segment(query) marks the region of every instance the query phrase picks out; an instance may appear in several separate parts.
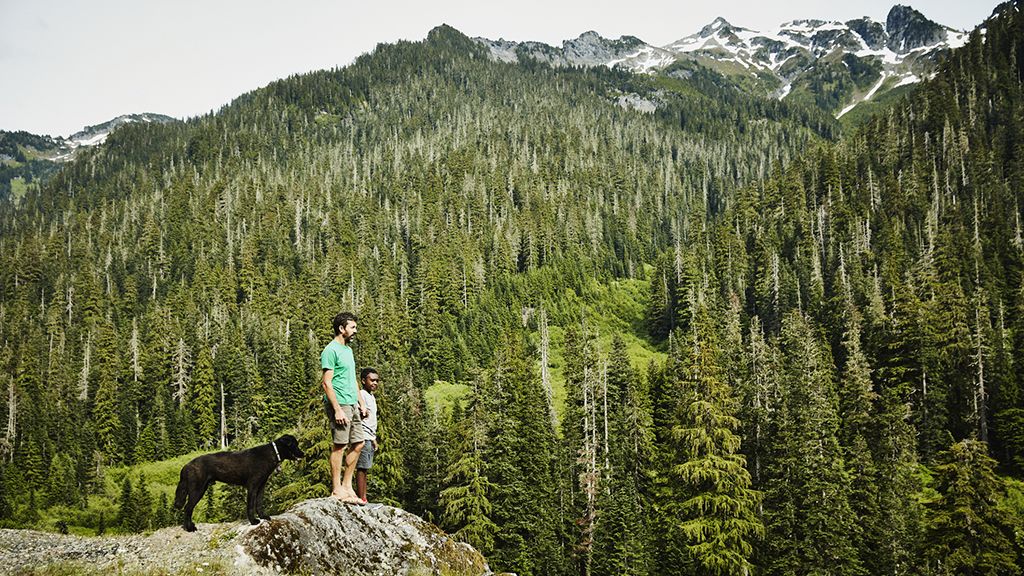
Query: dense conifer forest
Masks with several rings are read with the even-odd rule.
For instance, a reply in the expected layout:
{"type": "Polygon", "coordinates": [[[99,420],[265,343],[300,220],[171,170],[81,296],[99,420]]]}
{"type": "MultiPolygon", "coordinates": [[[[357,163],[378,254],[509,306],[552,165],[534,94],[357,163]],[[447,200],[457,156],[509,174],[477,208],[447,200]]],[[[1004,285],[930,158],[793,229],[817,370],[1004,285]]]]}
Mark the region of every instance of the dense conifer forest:
{"type": "MultiPolygon", "coordinates": [[[[320,406],[319,352],[331,337],[330,318],[343,309],[359,315],[356,362],[380,370],[381,449],[370,477],[370,497],[418,513],[481,550],[495,569],[531,574],[1017,574],[1024,566],[1024,206],[1023,18],[1013,1],[1002,6],[914,92],[843,136],[834,120],[813,108],[745,95],[713,72],[697,68],[686,79],[490,60],[482,47],[449,27],[438,27],[422,42],[384,45],[345,68],[294,76],[242,96],[218,112],[180,124],[124,126],[24,198],[0,205],[0,525],[93,532],[146,530],[178,522],[151,472],[167,460],[166,484],[195,451],[253,446],[287,431],[298,434],[310,458],[279,470],[269,491],[271,511],[328,492],[329,438],[320,406]],[[662,102],[654,114],[615,104],[622,93],[662,102]]],[[[196,514],[199,522],[241,518],[240,491],[217,487],[196,514]]]]}

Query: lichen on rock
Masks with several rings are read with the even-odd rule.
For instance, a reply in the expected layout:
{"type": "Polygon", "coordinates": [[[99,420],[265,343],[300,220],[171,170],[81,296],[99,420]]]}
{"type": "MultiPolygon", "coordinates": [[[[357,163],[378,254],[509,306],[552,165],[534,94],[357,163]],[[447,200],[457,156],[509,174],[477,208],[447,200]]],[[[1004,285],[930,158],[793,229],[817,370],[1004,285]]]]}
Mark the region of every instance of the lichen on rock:
{"type": "Polygon", "coordinates": [[[403,574],[413,575],[428,574],[463,576],[492,574],[483,556],[469,545],[456,541],[435,526],[412,514],[396,508],[377,504],[359,506],[342,503],[331,498],[302,501],[283,514],[245,531],[239,538],[240,562],[253,562],[259,566],[286,573],[382,575],[403,574]]]}

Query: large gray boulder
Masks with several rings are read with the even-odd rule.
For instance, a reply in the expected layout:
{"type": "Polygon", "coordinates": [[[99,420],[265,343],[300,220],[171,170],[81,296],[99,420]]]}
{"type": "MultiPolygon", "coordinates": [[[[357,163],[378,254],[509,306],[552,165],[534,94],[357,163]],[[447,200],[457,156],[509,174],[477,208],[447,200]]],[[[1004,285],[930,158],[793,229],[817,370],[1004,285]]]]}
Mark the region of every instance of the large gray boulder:
{"type": "Polygon", "coordinates": [[[286,573],[381,575],[429,574],[462,575],[483,575],[491,572],[483,556],[469,545],[455,540],[435,526],[412,514],[396,508],[377,504],[357,506],[325,498],[305,501],[291,508],[285,513],[246,531],[237,538],[244,563],[246,557],[259,566],[286,573]]]}
{"type": "Polygon", "coordinates": [[[252,526],[246,522],[199,524],[196,532],[186,532],[179,527],[163,528],[152,533],[93,537],[66,535],[30,530],[0,530],[0,575],[21,573],[49,566],[90,574],[123,572],[134,574],[198,574],[210,572],[235,576],[269,576],[280,574],[412,575],[478,576],[492,574],[484,557],[469,545],[457,541],[432,524],[408,512],[379,504],[356,506],[324,498],[304,501],[268,521],[252,526]]]}

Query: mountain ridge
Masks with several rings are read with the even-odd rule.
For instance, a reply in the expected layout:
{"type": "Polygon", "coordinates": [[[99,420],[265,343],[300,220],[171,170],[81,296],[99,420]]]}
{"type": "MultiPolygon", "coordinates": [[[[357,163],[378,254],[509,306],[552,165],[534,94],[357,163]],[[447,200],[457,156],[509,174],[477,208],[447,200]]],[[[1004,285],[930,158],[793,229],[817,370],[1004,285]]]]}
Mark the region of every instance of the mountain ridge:
{"type": "Polygon", "coordinates": [[[181,121],[169,116],[153,113],[122,114],[108,121],[86,127],[67,137],[34,134],[26,131],[0,131],[0,198],[20,198],[26,189],[46,180],[83,151],[101,145],[117,129],[127,124],[146,123],[172,123],[181,121]]]}
{"type": "Polygon", "coordinates": [[[720,15],[695,33],[661,46],[650,45],[634,36],[606,39],[591,30],[563,43],[560,48],[536,42],[493,41],[479,37],[474,39],[489,49],[493,58],[508,62],[528,58],[559,66],[568,65],[622,67],[634,72],[653,74],[670,73],[675,64],[686,61],[694,61],[731,77],[744,78],[753,75],[757,80],[754,90],[780,98],[803,98],[840,117],[861,101],[870,100],[900,86],[917,83],[934,72],[937,62],[942,55],[966,42],[967,33],[933,22],[911,6],[895,5],[882,23],[865,17],[844,22],[815,19],[801,19],[785,22],[775,29],[762,32],[734,25],[720,15]]]}

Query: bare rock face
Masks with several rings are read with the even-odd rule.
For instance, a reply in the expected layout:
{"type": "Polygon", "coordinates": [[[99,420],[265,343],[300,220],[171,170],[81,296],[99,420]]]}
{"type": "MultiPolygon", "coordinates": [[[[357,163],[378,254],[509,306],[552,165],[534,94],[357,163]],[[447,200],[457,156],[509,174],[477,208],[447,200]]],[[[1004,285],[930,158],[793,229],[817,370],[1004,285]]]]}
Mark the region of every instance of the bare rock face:
{"type": "Polygon", "coordinates": [[[179,527],[163,528],[147,535],[140,534],[88,537],[24,530],[0,529],[0,574],[14,574],[53,566],[55,570],[80,568],[88,574],[116,572],[190,574],[211,571],[232,576],[271,576],[279,574],[325,575],[329,574],[439,576],[475,576],[492,574],[484,557],[469,545],[457,541],[432,524],[408,512],[379,504],[356,506],[326,498],[302,501],[283,514],[252,527],[246,522],[199,524],[197,532],[186,532],[179,527]]]}
{"type": "Polygon", "coordinates": [[[438,574],[470,576],[492,574],[483,556],[469,545],[456,541],[435,526],[408,512],[384,505],[355,506],[327,498],[303,501],[287,512],[246,531],[236,539],[240,555],[235,566],[251,562],[265,569],[283,573],[352,574],[369,576],[438,574]]]}

